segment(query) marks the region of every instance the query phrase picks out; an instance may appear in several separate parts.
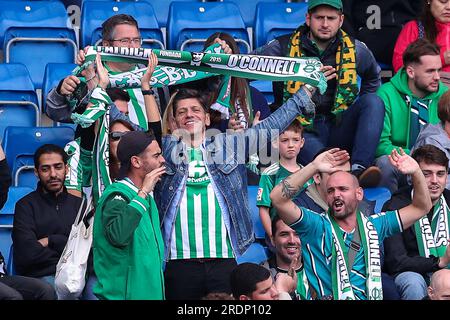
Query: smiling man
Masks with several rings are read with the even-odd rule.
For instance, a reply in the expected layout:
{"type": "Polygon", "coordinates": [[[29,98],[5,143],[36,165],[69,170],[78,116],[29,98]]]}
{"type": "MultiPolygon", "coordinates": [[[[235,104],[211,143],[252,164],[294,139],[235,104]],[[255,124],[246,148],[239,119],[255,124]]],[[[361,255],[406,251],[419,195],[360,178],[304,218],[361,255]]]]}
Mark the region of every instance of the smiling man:
{"type": "Polygon", "coordinates": [[[229,278],[231,272],[236,266],[236,258],[243,254],[254,240],[254,235],[248,203],[246,167],[247,158],[258,149],[262,149],[279,135],[299,115],[307,115],[314,111],[314,105],[310,99],[311,92],[303,87],[273,114],[257,125],[242,132],[232,133],[207,134],[206,129],[210,122],[209,106],[206,97],[196,90],[190,89],[180,89],[171,100],[173,104],[173,116],[178,129],[174,133],[163,137],[163,153],[166,160],[166,173],[155,188],[155,196],[162,222],[162,229],[165,247],[165,258],[167,262],[165,270],[166,299],[199,299],[212,292],[222,292],[231,293],[229,278]]]}
{"type": "Polygon", "coordinates": [[[415,142],[421,128],[428,123],[435,124],[439,122],[437,109],[439,99],[448,89],[440,80],[439,73],[442,67],[439,46],[424,39],[419,39],[409,45],[403,55],[404,65],[390,81],[382,85],[377,93],[383,101],[385,108],[384,126],[376,152],[376,162],[382,173],[381,186],[389,188],[392,193],[406,183],[406,178],[393,168],[389,163],[388,156],[393,149],[402,147],[408,155],[415,142]]]}
{"type": "MultiPolygon", "coordinates": [[[[403,232],[385,240],[384,244],[385,248],[385,271],[395,277],[395,284],[403,300],[420,300],[426,295],[430,274],[440,269],[447,268],[450,262],[450,251],[448,244],[450,237],[450,214],[448,204],[450,200],[450,191],[445,188],[448,175],[448,160],[444,152],[432,145],[424,145],[414,151],[412,156],[418,163],[425,177],[433,206],[431,210],[412,227],[404,230],[403,232]]],[[[385,205],[383,209],[388,210],[395,210],[411,203],[411,194],[415,192],[410,186],[400,190],[385,205]]]]}
{"type": "Polygon", "coordinates": [[[292,300],[307,300],[311,299],[311,295],[309,289],[308,281],[305,274],[301,256],[301,244],[299,236],[296,231],[286,225],[280,217],[276,216],[272,221],[272,232],[271,241],[275,251],[275,255],[272,255],[270,259],[265,262],[263,266],[269,269],[274,280],[279,273],[287,274],[291,267],[297,274],[297,283],[296,288],[292,295],[292,300]]]}
{"type": "Polygon", "coordinates": [[[69,194],[64,186],[64,180],[67,173],[67,155],[61,147],[51,144],[46,144],[37,149],[34,156],[35,172],[39,179],[37,190],[25,196],[16,204],[12,234],[14,249],[14,257],[15,267],[18,274],[33,277],[42,278],[53,285],[56,267],[66,243],[82,199],[69,194]]]}

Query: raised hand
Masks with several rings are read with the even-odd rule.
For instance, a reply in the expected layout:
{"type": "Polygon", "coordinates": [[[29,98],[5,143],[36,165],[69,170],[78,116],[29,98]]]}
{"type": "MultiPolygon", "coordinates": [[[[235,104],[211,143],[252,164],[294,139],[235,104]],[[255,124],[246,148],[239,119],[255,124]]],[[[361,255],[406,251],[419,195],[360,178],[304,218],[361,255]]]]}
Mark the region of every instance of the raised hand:
{"type": "Polygon", "coordinates": [[[418,164],[413,158],[406,154],[402,148],[400,148],[400,152],[399,153],[396,149],[392,150],[391,155],[388,156],[390,161],[392,165],[396,168],[403,174],[412,174],[418,170],[420,170],[420,168],[418,164]]]}
{"type": "Polygon", "coordinates": [[[218,43],[224,51],[224,53],[228,54],[232,54],[233,53],[231,48],[230,47],[226,42],[226,41],[219,38],[215,38],[214,41],[214,43],[218,43]]]}
{"type": "Polygon", "coordinates": [[[141,79],[141,86],[142,90],[150,90],[150,83],[152,75],[155,69],[158,64],[158,59],[156,55],[152,52],[149,56],[148,59],[148,64],[147,69],[144,75],[141,79]]]}
{"type": "Polygon", "coordinates": [[[79,51],[76,58],[76,64],[80,65],[84,63],[85,61],[85,57],[88,50],[90,46],[86,46],[83,50],[79,50],[79,51]]]}
{"type": "Polygon", "coordinates": [[[297,285],[298,278],[296,272],[294,272],[292,276],[286,273],[279,273],[276,275],[275,282],[275,287],[277,288],[278,292],[286,292],[290,293],[294,291],[296,289],[297,285]]]}
{"type": "Polygon", "coordinates": [[[98,85],[99,85],[104,89],[106,89],[109,83],[109,76],[108,72],[102,64],[100,54],[97,53],[96,58],[96,65],[97,73],[99,78],[99,82],[98,85]]]}
{"type": "Polygon", "coordinates": [[[228,124],[228,128],[233,130],[237,132],[240,131],[244,130],[244,126],[243,126],[238,118],[237,114],[235,112],[230,118],[228,124]]]}
{"type": "Polygon", "coordinates": [[[450,263],[450,239],[448,239],[447,242],[447,247],[445,253],[442,257],[439,258],[439,267],[444,268],[446,268],[450,263]]]}
{"type": "Polygon", "coordinates": [[[80,82],[80,80],[75,76],[74,75],[70,75],[64,79],[60,89],[59,92],[59,94],[64,95],[69,95],[73,93],[80,82]]]}
{"type": "Polygon", "coordinates": [[[164,166],[154,169],[148,173],[146,175],[143,182],[141,189],[148,193],[152,192],[156,183],[160,180],[162,175],[164,174],[166,169],[165,166],[164,166]]]}
{"type": "Polygon", "coordinates": [[[321,71],[322,71],[324,75],[328,82],[329,81],[333,79],[337,78],[336,70],[334,67],[330,66],[322,66],[320,70],[321,71]]]}
{"type": "Polygon", "coordinates": [[[257,111],[257,112],[254,117],[252,124],[252,126],[256,126],[257,124],[261,122],[260,117],[261,114],[260,111],[257,111]]]}
{"type": "Polygon", "coordinates": [[[322,153],[313,160],[313,164],[317,167],[316,168],[319,172],[328,173],[332,173],[336,171],[340,170],[340,166],[346,162],[351,158],[346,150],[342,150],[338,148],[334,148],[329,150],[322,153]]]}

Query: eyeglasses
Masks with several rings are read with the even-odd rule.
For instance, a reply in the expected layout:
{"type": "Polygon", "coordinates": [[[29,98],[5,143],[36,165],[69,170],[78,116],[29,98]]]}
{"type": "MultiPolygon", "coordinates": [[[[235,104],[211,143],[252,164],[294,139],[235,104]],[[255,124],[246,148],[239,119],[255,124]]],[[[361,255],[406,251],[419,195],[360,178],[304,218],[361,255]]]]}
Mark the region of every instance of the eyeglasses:
{"type": "Polygon", "coordinates": [[[116,41],[120,42],[120,44],[125,46],[126,45],[131,45],[129,44],[138,45],[142,45],[142,38],[123,38],[121,39],[113,39],[110,41],[116,41]]]}
{"type": "Polygon", "coordinates": [[[120,140],[121,137],[128,133],[128,131],[124,132],[110,132],[109,136],[113,141],[117,141],[120,140]]]}

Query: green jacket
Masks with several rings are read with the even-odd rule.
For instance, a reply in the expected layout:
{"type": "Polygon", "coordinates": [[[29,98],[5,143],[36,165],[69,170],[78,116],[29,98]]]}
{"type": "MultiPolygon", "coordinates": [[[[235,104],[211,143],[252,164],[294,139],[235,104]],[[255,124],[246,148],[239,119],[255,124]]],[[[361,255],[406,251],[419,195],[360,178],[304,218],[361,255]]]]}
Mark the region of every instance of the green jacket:
{"type": "Polygon", "coordinates": [[[124,300],[144,299],[159,300],[164,299],[164,281],[162,268],[163,264],[164,250],[157,207],[151,195],[147,201],[137,195],[138,190],[128,178],[116,182],[107,187],[100,199],[96,210],[94,222],[93,237],[94,268],[98,281],[93,292],[101,299],[124,300]]]}
{"type": "MultiPolygon", "coordinates": [[[[401,68],[388,83],[383,84],[378,90],[377,94],[383,100],[385,107],[385,112],[384,125],[376,152],[376,157],[390,154],[394,148],[402,147],[406,153],[410,153],[408,140],[409,138],[410,116],[410,110],[405,101],[405,95],[414,96],[409,88],[405,69],[401,68]]],[[[441,95],[449,89],[441,82],[438,91],[430,94],[422,99],[432,99],[428,109],[429,113],[429,123],[435,124],[440,121],[437,114],[438,102],[441,95]]]]}

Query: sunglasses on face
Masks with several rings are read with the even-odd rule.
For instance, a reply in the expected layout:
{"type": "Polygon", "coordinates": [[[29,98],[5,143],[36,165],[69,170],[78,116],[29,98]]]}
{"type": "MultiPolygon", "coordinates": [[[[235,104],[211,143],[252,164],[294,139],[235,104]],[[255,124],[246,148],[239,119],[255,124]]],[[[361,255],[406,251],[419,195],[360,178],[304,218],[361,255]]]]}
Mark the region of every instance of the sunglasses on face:
{"type": "Polygon", "coordinates": [[[124,132],[110,132],[109,136],[111,140],[116,141],[120,140],[120,138],[124,135],[128,133],[128,131],[124,132]]]}

